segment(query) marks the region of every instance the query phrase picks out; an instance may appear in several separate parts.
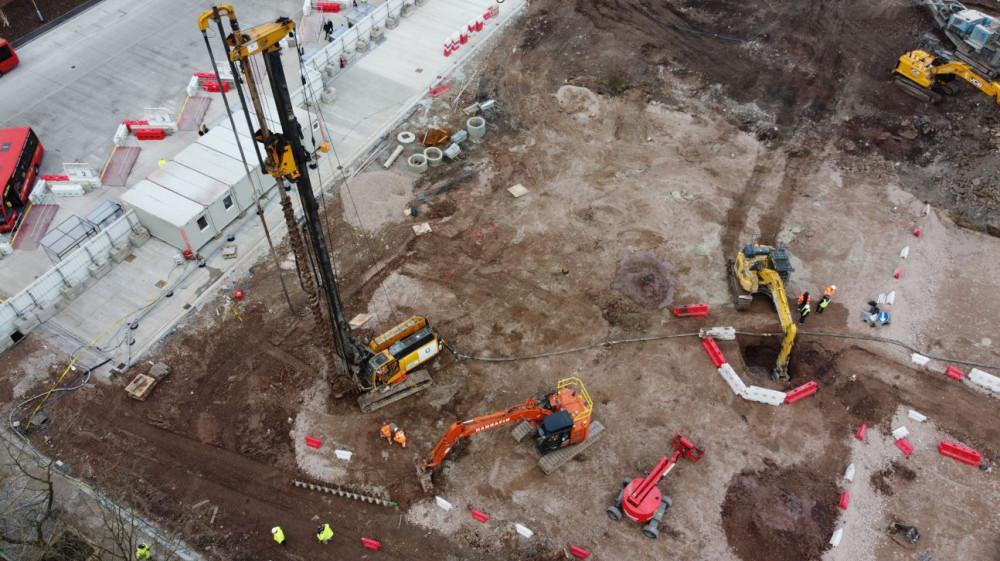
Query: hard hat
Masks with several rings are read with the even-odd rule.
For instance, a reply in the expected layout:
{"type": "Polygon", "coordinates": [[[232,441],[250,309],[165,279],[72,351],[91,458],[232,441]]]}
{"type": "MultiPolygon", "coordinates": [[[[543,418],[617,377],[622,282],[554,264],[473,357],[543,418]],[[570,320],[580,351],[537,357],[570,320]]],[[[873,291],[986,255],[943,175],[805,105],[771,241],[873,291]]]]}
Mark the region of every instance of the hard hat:
{"type": "Polygon", "coordinates": [[[831,289],[835,291],[837,290],[837,287],[835,285],[831,285],[831,289]]]}
{"type": "Polygon", "coordinates": [[[278,527],[276,526],[271,529],[272,534],[274,534],[280,531],[280,527],[278,527]]]}

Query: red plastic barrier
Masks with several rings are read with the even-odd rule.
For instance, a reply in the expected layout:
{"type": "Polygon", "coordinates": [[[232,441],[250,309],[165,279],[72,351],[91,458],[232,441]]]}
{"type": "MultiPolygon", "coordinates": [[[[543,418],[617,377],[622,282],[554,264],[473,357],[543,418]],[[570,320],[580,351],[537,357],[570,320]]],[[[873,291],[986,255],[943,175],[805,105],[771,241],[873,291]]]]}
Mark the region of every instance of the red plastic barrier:
{"type": "MultiPolygon", "coordinates": [[[[212,93],[216,93],[220,92],[219,82],[215,80],[203,82],[202,87],[204,91],[212,93]]],[[[222,91],[227,92],[230,90],[230,86],[229,82],[222,82],[222,91]]]]}
{"type": "Polygon", "coordinates": [[[437,97],[449,91],[450,87],[447,85],[441,84],[430,89],[428,94],[432,97],[437,97]]]}
{"type": "Polygon", "coordinates": [[[898,279],[900,278],[903,270],[902,265],[900,265],[895,271],[893,274],[893,278],[898,279]]]}
{"type": "Polygon", "coordinates": [[[590,552],[587,550],[577,546],[570,546],[570,553],[576,557],[580,559],[586,559],[590,556],[590,552]]]}
{"type": "Polygon", "coordinates": [[[982,461],[982,455],[975,450],[949,441],[942,441],[938,446],[938,450],[940,454],[957,460],[966,464],[975,466],[979,466],[982,461]]]}
{"type": "Polygon", "coordinates": [[[717,369],[727,362],[724,356],[712,337],[707,337],[702,340],[702,345],[711,360],[717,369]]]}
{"type": "Polygon", "coordinates": [[[69,181],[69,175],[41,175],[40,179],[51,182],[56,181],[69,181]]]}
{"type": "Polygon", "coordinates": [[[381,546],[380,542],[373,539],[366,538],[362,538],[362,540],[364,547],[375,551],[379,550],[381,546]]]}
{"type": "Polygon", "coordinates": [[[904,438],[895,441],[896,446],[907,455],[911,455],[914,449],[912,445],[904,438]]]}
{"type": "Polygon", "coordinates": [[[129,132],[132,132],[132,126],[139,125],[149,125],[148,120],[125,120],[121,122],[126,126],[126,127],[129,132]]]}
{"type": "Polygon", "coordinates": [[[316,3],[316,10],[320,12],[331,13],[339,13],[340,9],[340,5],[339,2],[323,2],[321,3],[316,3]]]}
{"type": "Polygon", "coordinates": [[[849,491],[844,491],[842,494],[838,503],[838,507],[843,510],[845,510],[848,508],[850,501],[850,495],[849,491]]]}
{"type": "Polygon", "coordinates": [[[866,424],[861,424],[857,430],[855,435],[858,440],[864,441],[866,436],[867,428],[866,424]]]}
{"type": "Polygon", "coordinates": [[[915,237],[919,237],[921,235],[922,229],[922,228],[918,226],[913,230],[913,234],[915,237]]]}
{"type": "Polygon", "coordinates": [[[701,317],[705,317],[709,315],[709,305],[704,303],[680,306],[674,308],[673,313],[677,318],[701,317]]]}
{"type": "Polygon", "coordinates": [[[486,523],[490,518],[490,517],[487,513],[473,509],[472,508],[471,512],[474,519],[482,523],[486,523]]]}
{"type": "Polygon", "coordinates": [[[195,72],[194,71],[193,76],[202,79],[217,79],[217,78],[216,74],[204,72],[195,72]]]}
{"type": "Polygon", "coordinates": [[[945,374],[951,378],[958,380],[963,377],[965,373],[952,366],[948,366],[946,369],[945,374]]]}
{"type": "Polygon", "coordinates": [[[322,441],[318,439],[306,436],[305,439],[307,446],[318,449],[322,446],[322,441]]]}
{"type": "Polygon", "coordinates": [[[163,140],[166,136],[166,131],[163,129],[156,128],[154,129],[135,129],[134,134],[137,140],[163,140]]]}
{"type": "Polygon", "coordinates": [[[818,389],[818,385],[814,380],[793,389],[786,393],[785,403],[793,403],[804,398],[812,395],[816,393],[818,389]]]}

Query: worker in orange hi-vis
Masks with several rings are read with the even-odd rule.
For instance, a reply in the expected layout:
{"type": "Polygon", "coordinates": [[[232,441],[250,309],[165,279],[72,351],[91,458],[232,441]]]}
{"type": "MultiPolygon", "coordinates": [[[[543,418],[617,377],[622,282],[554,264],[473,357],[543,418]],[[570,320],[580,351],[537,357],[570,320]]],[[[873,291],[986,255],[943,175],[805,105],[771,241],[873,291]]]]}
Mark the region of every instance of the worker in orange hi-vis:
{"type": "Polygon", "coordinates": [[[817,313],[821,314],[830,303],[832,297],[836,291],[836,285],[830,285],[824,290],[823,295],[818,305],[817,313]]]}
{"type": "Polygon", "coordinates": [[[810,293],[807,291],[800,294],[797,300],[797,306],[800,310],[804,305],[807,305],[811,303],[810,293]]]}
{"type": "Polygon", "coordinates": [[[406,447],[406,437],[404,431],[401,429],[397,429],[393,437],[393,440],[398,443],[404,448],[406,447]]]}
{"type": "Polygon", "coordinates": [[[380,431],[381,437],[387,440],[390,444],[393,442],[395,435],[400,429],[393,423],[387,423],[382,426],[380,431]]]}

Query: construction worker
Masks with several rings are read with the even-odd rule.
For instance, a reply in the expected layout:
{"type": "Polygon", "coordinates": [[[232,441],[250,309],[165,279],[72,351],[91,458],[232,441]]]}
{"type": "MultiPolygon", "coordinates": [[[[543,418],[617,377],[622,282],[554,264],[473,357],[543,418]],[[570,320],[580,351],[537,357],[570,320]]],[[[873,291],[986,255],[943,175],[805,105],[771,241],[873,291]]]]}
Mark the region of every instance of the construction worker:
{"type": "Polygon", "coordinates": [[[803,324],[806,318],[809,314],[811,310],[810,308],[810,304],[807,302],[800,306],[799,311],[800,316],[798,323],[803,324]]]}
{"type": "Polygon", "coordinates": [[[393,436],[393,441],[398,442],[404,449],[406,446],[406,437],[404,431],[398,428],[393,436]]]}
{"type": "Polygon", "coordinates": [[[320,542],[324,544],[328,544],[334,535],[334,533],[329,524],[324,524],[317,527],[317,538],[320,542]]]}
{"type": "Polygon", "coordinates": [[[797,301],[797,305],[799,310],[805,305],[807,305],[811,303],[810,293],[807,291],[800,294],[797,301]]]}
{"type": "Polygon", "coordinates": [[[158,166],[160,167],[164,167],[167,162],[164,158],[160,158],[158,162],[158,166]]]}
{"type": "Polygon", "coordinates": [[[826,308],[829,304],[836,290],[836,285],[831,285],[824,290],[823,295],[818,305],[817,312],[821,314],[826,308]]]}
{"type": "Polygon", "coordinates": [[[381,428],[381,437],[387,440],[391,444],[393,440],[394,434],[399,430],[397,426],[392,423],[385,423],[381,428]]]}
{"type": "Polygon", "coordinates": [[[273,538],[278,545],[285,545],[285,537],[283,531],[280,526],[274,526],[271,531],[273,538]]]}
{"type": "Polygon", "coordinates": [[[139,561],[143,561],[151,559],[151,553],[148,545],[144,543],[140,543],[136,551],[136,559],[139,561]]]}

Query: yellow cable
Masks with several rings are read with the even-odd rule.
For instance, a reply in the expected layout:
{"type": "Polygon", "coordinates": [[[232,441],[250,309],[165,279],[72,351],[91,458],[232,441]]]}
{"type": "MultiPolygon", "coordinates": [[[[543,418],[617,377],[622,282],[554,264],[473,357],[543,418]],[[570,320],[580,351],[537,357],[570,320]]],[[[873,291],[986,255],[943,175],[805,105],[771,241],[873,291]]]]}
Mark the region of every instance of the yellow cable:
{"type": "Polygon", "coordinates": [[[31,203],[28,208],[25,212],[21,219],[20,227],[19,226],[11,239],[10,244],[12,247],[16,240],[24,224],[24,222],[35,204],[31,203]]]}
{"type": "Polygon", "coordinates": [[[164,293],[165,285],[156,297],[145,304],[126,314],[109,326],[93,340],[74,354],[70,362],[58,379],[46,393],[41,401],[29,417],[28,424],[26,428],[30,427],[30,419],[34,417],[62,382],[67,374],[72,370],[82,351],[91,348],[111,331],[132,315],[145,309],[156,303],[164,293]]]}

